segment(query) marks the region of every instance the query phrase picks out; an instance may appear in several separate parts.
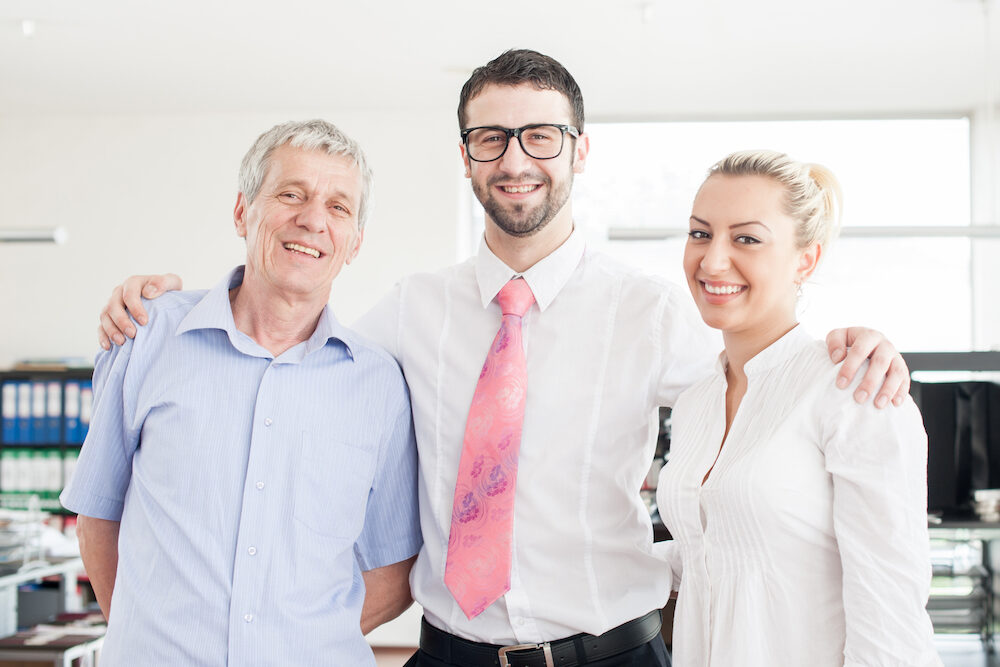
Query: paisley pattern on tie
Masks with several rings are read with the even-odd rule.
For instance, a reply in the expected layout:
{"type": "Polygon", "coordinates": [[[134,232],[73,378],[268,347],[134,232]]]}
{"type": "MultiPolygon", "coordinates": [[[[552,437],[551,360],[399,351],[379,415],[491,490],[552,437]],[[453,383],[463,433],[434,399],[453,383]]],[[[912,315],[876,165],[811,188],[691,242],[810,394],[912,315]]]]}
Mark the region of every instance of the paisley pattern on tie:
{"type": "Polygon", "coordinates": [[[522,339],[521,325],[523,316],[536,300],[524,279],[513,279],[500,290],[497,298],[503,314],[500,328],[487,355],[476,387],[467,421],[455,492],[444,582],[469,619],[475,617],[510,589],[511,543],[516,475],[526,394],[526,363],[522,339]]]}

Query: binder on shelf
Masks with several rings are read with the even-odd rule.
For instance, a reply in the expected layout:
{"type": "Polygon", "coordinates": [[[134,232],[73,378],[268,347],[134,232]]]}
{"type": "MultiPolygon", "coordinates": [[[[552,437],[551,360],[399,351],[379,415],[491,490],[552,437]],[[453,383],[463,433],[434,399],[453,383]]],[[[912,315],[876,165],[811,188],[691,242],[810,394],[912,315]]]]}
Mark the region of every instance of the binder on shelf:
{"type": "Polygon", "coordinates": [[[14,483],[11,490],[16,493],[23,493],[29,491],[32,483],[31,456],[32,451],[28,449],[16,449],[14,455],[14,483]]]}
{"type": "Polygon", "coordinates": [[[77,461],[80,454],[80,449],[68,449],[63,452],[63,461],[62,459],[63,471],[62,484],[63,488],[69,486],[76,468],[77,461]]]}
{"type": "Polygon", "coordinates": [[[47,429],[46,442],[54,444],[61,442],[62,402],[62,383],[58,380],[52,380],[47,383],[46,398],[47,403],[46,410],[46,417],[47,429]]]}
{"type": "Polygon", "coordinates": [[[93,402],[93,396],[92,381],[81,381],[80,402],[80,443],[84,442],[88,432],[91,419],[93,402]]]}
{"type": "Polygon", "coordinates": [[[48,431],[47,424],[47,386],[45,381],[39,380],[35,380],[31,382],[32,392],[32,438],[31,442],[34,444],[40,444],[45,443],[48,431]]]}
{"type": "Polygon", "coordinates": [[[64,386],[64,415],[65,435],[64,439],[67,444],[78,444],[82,442],[80,435],[80,382],[76,380],[67,380],[64,386]]]}
{"type": "Polygon", "coordinates": [[[42,460],[40,464],[40,476],[41,480],[37,490],[42,498],[51,500],[57,497],[61,489],[62,467],[62,462],[60,452],[54,449],[47,449],[39,452],[42,456],[42,460]]]}
{"type": "Polygon", "coordinates": [[[29,452],[29,479],[27,492],[38,495],[42,500],[45,496],[46,484],[46,460],[47,450],[34,449],[29,452]]]}
{"type": "Polygon", "coordinates": [[[16,491],[17,481],[17,472],[16,449],[9,447],[5,447],[0,454],[0,492],[9,493],[16,491]]]}
{"type": "Polygon", "coordinates": [[[14,382],[7,381],[2,384],[2,398],[0,398],[0,412],[2,412],[2,439],[5,444],[11,444],[16,442],[18,429],[17,414],[17,405],[18,399],[17,394],[18,388],[14,382]]]}
{"type": "Polygon", "coordinates": [[[21,380],[18,384],[18,428],[17,437],[14,442],[17,444],[30,444],[33,440],[32,399],[32,386],[30,382],[21,380]]]}

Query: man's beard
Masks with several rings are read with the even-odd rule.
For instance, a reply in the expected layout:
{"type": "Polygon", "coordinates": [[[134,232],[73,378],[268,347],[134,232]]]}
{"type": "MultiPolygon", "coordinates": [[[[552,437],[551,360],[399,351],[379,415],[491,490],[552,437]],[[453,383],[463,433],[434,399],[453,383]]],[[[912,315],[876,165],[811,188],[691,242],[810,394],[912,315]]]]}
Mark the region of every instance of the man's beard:
{"type": "Polygon", "coordinates": [[[504,233],[514,237],[527,237],[539,232],[563,207],[569,199],[573,180],[572,166],[569,166],[569,179],[557,190],[553,190],[551,178],[542,174],[525,175],[524,180],[538,181],[548,190],[548,194],[541,203],[530,209],[526,203],[509,203],[505,208],[495,197],[495,187],[498,182],[512,180],[507,176],[497,175],[489,180],[484,186],[479,186],[473,179],[473,190],[488,216],[504,233]]]}

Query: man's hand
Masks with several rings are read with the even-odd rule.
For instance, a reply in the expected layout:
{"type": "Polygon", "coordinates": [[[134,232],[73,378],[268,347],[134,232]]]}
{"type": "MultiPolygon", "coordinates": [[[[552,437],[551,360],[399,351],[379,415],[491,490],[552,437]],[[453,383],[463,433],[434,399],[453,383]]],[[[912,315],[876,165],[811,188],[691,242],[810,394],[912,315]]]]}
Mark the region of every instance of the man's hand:
{"type": "Polygon", "coordinates": [[[409,574],[416,557],[415,555],[409,559],[386,566],[362,572],[366,590],[366,594],[361,615],[361,629],[363,634],[367,634],[376,627],[397,617],[411,605],[412,599],[409,583],[409,574]]]}
{"type": "Polygon", "coordinates": [[[878,391],[873,404],[878,408],[884,408],[890,401],[897,406],[901,405],[908,394],[910,385],[909,371],[903,359],[892,344],[880,332],[862,327],[852,327],[844,329],[835,329],[828,334],[826,340],[831,360],[835,363],[844,362],[837,378],[837,386],[842,389],[850,385],[865,359],[870,359],[868,370],[854,394],[855,401],[863,403],[878,391]]]}
{"type": "Polygon", "coordinates": [[[112,341],[118,345],[124,344],[126,335],[130,338],[135,336],[136,330],[129,316],[129,312],[140,325],[145,325],[149,319],[140,298],[154,299],[167,291],[182,289],[182,279],[175,274],[162,274],[130,276],[122,285],[115,287],[108,302],[100,315],[100,324],[98,330],[98,341],[103,349],[110,350],[112,341]]]}

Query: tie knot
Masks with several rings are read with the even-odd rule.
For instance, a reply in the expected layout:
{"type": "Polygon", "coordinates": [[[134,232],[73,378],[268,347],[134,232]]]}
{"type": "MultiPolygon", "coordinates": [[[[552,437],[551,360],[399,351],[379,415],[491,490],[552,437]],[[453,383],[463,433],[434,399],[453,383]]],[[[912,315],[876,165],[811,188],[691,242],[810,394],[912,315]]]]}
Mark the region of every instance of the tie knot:
{"type": "Polygon", "coordinates": [[[497,295],[497,299],[502,311],[503,315],[515,315],[521,318],[535,301],[535,297],[524,279],[513,279],[506,283],[497,295]]]}

